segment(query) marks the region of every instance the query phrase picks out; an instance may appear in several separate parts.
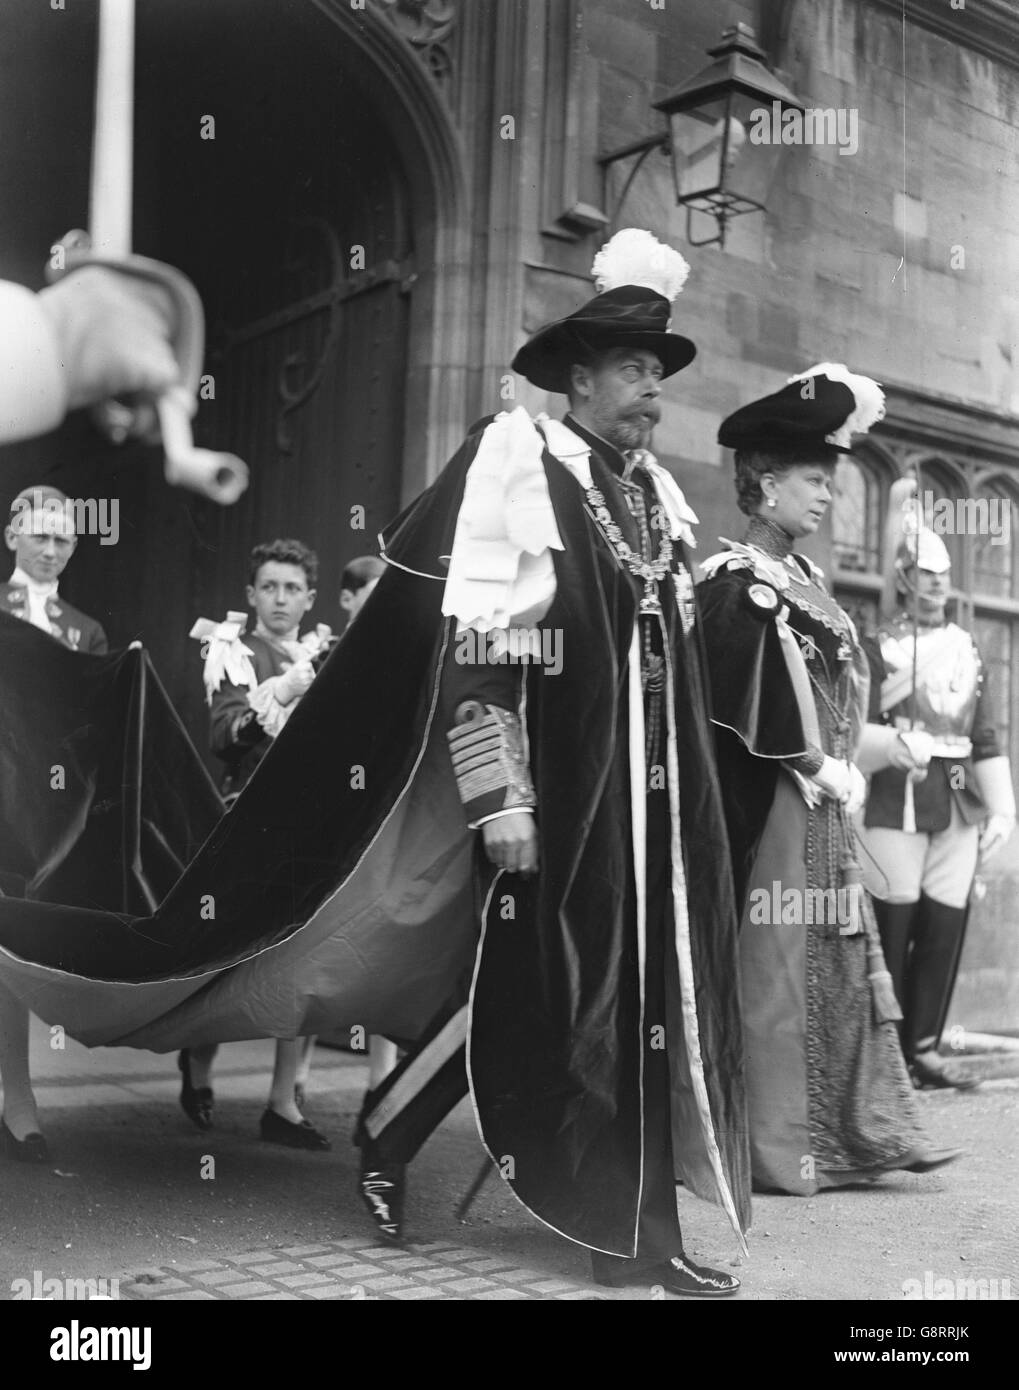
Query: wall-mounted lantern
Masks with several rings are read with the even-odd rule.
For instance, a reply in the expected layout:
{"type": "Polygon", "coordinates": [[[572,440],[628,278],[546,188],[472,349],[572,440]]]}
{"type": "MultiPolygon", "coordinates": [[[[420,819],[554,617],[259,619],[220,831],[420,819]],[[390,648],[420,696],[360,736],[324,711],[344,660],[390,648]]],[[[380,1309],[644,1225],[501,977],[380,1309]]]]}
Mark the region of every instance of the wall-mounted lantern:
{"type": "Polygon", "coordinates": [[[611,222],[615,223],[636,174],[653,148],[670,151],[677,203],[687,208],[687,237],[692,245],[724,244],[728,224],[734,217],[766,209],[765,197],[780,157],[783,116],[789,111],[804,113],[802,102],[766,67],[766,57],[749,26],[740,23],[725,31],[719,44],[707,52],[712,62],[653,105],[668,119],[668,133],[642,139],[599,158],[603,169],[625,157],[639,155],[627,178],[611,222]],[[718,228],[715,236],[694,238],[690,224],[694,212],[713,216],[718,228]]]}

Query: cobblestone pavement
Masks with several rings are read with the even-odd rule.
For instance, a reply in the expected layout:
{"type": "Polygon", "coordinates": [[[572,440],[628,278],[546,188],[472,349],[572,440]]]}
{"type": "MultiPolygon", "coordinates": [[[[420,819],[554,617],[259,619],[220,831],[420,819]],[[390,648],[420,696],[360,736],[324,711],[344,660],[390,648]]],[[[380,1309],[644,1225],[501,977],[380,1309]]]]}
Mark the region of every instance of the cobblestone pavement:
{"type": "Polygon", "coordinates": [[[599,1299],[613,1295],[567,1279],[553,1278],[538,1268],[521,1267],[513,1258],[484,1255],[475,1247],[435,1242],[390,1249],[367,1243],[361,1237],[319,1244],[258,1250],[224,1257],[131,1271],[120,1277],[120,1297],[125,1299],[184,1300],[239,1299],[258,1301],[310,1299],[316,1300],[425,1299],[507,1300],[599,1299]]]}
{"type": "MultiPolygon", "coordinates": [[[[409,1171],[407,1247],[380,1246],[356,1191],[357,1153],[349,1141],[367,1078],[364,1058],[319,1049],[309,1088],[309,1117],[333,1140],[331,1153],[301,1153],[257,1140],[272,1064],[272,1042],[225,1045],[217,1059],[215,1129],[200,1134],[181,1113],[176,1058],[118,1049],[52,1048],[47,1029],[33,1024],[33,1075],[53,1159],[48,1166],[0,1161],[0,1302],[47,1280],[118,1279],[120,1298],[132,1300],[556,1300],[643,1301],[656,1295],[644,1286],[612,1291],[592,1284],[586,1253],[532,1218],[493,1173],[465,1220],[456,1213],[483,1160],[469,1104],[459,1106],[420,1152],[409,1171]]],[[[678,1202],[686,1246],[693,1259],[738,1274],[743,1286],[731,1303],[764,1300],[897,1300],[925,1280],[993,1280],[1001,1298],[1019,1298],[1014,1185],[1019,1153],[1019,1078],[989,1081],[970,1092],[927,1092],[917,1096],[930,1142],[965,1150],[960,1162],[928,1174],[890,1174],[872,1186],[823,1193],[812,1199],[755,1196],[749,1256],[742,1256],[722,1213],[681,1189],[678,1202]]]]}

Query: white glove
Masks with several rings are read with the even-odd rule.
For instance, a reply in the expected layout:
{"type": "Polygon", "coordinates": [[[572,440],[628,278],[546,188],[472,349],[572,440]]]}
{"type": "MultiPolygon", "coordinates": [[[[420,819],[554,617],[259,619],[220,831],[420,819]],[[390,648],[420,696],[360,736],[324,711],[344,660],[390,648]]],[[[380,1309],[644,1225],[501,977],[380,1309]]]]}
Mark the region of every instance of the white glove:
{"type": "Polygon", "coordinates": [[[825,756],[822,766],[811,779],[825,794],[845,806],[849,814],[854,814],[862,808],[866,799],[867,785],[864,776],[854,764],[838,760],[825,756]]]}
{"type": "Polygon", "coordinates": [[[1016,826],[1016,820],[1013,816],[997,813],[989,816],[985,822],[979,840],[979,861],[981,866],[985,865],[1007,842],[1016,826]]]}
{"type": "Polygon", "coordinates": [[[1009,760],[1006,756],[1000,755],[991,758],[978,760],[974,764],[974,776],[980,793],[988,809],[988,816],[985,822],[979,844],[981,866],[996,853],[1010,836],[1016,824],[1016,803],[1009,760]]]}
{"type": "Polygon", "coordinates": [[[826,755],[820,769],[810,778],[828,797],[843,803],[847,802],[851,789],[850,766],[847,762],[836,760],[826,755]]]}
{"type": "Polygon", "coordinates": [[[895,743],[890,752],[890,765],[901,770],[912,771],[927,771],[933,752],[935,742],[933,736],[924,730],[899,731],[895,743]]]}
{"type": "Polygon", "coordinates": [[[900,731],[888,725],[867,724],[864,728],[855,757],[862,771],[867,774],[881,771],[889,767],[905,771],[925,771],[928,767],[934,744],[933,737],[924,730],[900,731]]]}
{"type": "Polygon", "coordinates": [[[283,706],[287,706],[306,692],[314,679],[314,670],[310,659],[304,659],[297,662],[287,671],[277,678],[274,692],[277,702],[283,706]]]}
{"type": "Polygon", "coordinates": [[[180,380],[180,370],[169,341],[175,316],[169,295],[157,285],[103,267],[85,266],[39,292],[38,299],[56,333],[66,378],[69,409],[114,397],[137,392],[152,396],[161,394],[180,380]]]}
{"type": "Polygon", "coordinates": [[[846,802],[846,810],[849,815],[854,815],[863,809],[867,795],[867,780],[855,763],[849,763],[850,790],[846,802]]]}

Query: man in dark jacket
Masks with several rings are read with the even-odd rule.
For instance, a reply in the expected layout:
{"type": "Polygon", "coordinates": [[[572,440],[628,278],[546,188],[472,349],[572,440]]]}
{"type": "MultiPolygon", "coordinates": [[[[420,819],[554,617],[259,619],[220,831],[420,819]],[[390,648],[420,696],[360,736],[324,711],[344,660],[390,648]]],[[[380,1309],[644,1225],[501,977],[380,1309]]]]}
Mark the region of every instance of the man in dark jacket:
{"type": "Polygon", "coordinates": [[[6,546],[15,555],[15,568],[9,580],[0,587],[0,608],[31,623],[73,650],[93,654],[106,654],[108,647],[106,635],[100,623],[74,607],[59,595],[59,580],[78,543],[72,505],[66,495],[53,487],[38,485],[24,490],[14,499],[5,533],[6,546]]]}
{"type": "MultiPolygon", "coordinates": [[[[0,609],[35,626],[62,645],[74,651],[99,655],[107,652],[107,638],[100,623],[72,606],[59,595],[59,578],[78,545],[74,519],[66,495],[53,487],[38,485],[24,490],[13,502],[5,534],[6,545],[15,557],[15,568],[9,580],[0,587],[0,609]]],[[[0,1124],[0,1151],[21,1161],[44,1162],[49,1157],[46,1142],[40,1130],[30,1078],[28,1057],[29,1011],[0,983],[0,1072],[4,1099],[3,1118],[0,1124]]]]}

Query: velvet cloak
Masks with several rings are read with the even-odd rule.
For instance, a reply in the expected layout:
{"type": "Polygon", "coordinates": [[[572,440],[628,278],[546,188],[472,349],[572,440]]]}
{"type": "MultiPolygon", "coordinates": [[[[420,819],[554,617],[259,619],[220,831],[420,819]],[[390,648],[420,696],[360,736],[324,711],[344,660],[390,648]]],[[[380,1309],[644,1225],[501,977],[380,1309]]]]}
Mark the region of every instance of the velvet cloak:
{"type": "MultiPolygon", "coordinates": [[[[436,711],[441,669],[454,632],[439,608],[465,477],[482,435],[475,431],[433,486],[394,523],[384,539],[389,568],[243,792],[155,912],[139,919],[7,901],[0,903],[0,975],[45,1018],[59,1018],[81,1040],[166,1050],[196,1043],[352,1026],[413,1038],[421,1030],[477,947],[477,914],[472,882],[473,836],[466,828],[436,711]]],[[[642,983],[639,964],[627,705],[628,661],[640,586],[624,571],[595,527],[575,478],[546,450],[542,459],[564,551],[554,553],[557,593],[542,625],[562,630],[564,662],[560,675],[525,667],[527,725],[537,799],[542,873],[530,882],[503,875],[488,883],[472,1000],[469,1058],[474,1101],[484,1140],[523,1202],[548,1224],[580,1243],[623,1254],[632,1253],[640,1184],[642,983]]],[[[677,1168],[691,1190],[723,1203],[735,1225],[748,1226],[749,1188],[734,902],[707,707],[699,629],[684,636],[671,586],[662,586],[671,660],[673,778],[680,814],[674,833],[683,855],[673,874],[678,966],[668,1021],[677,1168]]]]}

